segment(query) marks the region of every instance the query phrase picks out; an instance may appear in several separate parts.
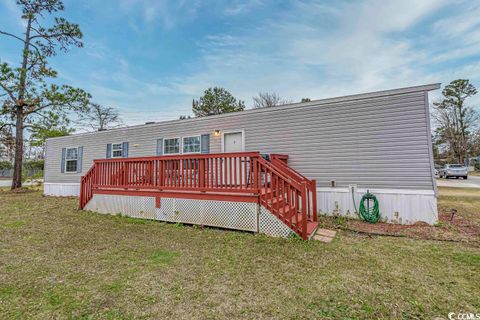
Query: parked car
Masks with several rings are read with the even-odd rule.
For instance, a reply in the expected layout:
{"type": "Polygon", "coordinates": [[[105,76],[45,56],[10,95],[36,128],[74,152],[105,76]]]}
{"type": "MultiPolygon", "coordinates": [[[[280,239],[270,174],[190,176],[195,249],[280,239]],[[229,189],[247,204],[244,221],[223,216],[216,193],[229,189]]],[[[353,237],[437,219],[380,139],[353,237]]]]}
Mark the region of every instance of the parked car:
{"type": "Polygon", "coordinates": [[[446,178],[453,177],[457,178],[457,179],[461,177],[464,179],[468,179],[468,170],[466,166],[461,164],[446,164],[439,172],[439,176],[442,178],[446,178]]]}

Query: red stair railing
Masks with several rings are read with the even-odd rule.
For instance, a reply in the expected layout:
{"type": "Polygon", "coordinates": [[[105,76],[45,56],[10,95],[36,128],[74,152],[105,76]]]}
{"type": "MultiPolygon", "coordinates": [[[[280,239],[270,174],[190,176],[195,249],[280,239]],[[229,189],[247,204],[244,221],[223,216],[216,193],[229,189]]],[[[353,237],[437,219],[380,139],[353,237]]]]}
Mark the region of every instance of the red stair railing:
{"type": "Polygon", "coordinates": [[[272,154],[271,157],[271,163],[281,172],[295,180],[306,184],[307,188],[306,196],[307,198],[307,205],[310,207],[308,211],[309,216],[312,220],[316,222],[318,221],[317,202],[316,184],[316,180],[311,180],[307,178],[297,171],[288,165],[288,155],[272,154]]]}
{"type": "Polygon", "coordinates": [[[96,165],[94,164],[87,172],[84,176],[81,177],[80,190],[79,208],[82,209],[84,208],[86,204],[90,201],[93,196],[93,189],[94,179],[96,175],[96,165]]]}
{"type": "Polygon", "coordinates": [[[305,240],[312,234],[317,226],[317,215],[310,201],[314,198],[311,194],[306,181],[294,179],[286,173],[273,162],[269,162],[262,158],[258,158],[258,168],[260,188],[260,204],[266,208],[305,240]]]}

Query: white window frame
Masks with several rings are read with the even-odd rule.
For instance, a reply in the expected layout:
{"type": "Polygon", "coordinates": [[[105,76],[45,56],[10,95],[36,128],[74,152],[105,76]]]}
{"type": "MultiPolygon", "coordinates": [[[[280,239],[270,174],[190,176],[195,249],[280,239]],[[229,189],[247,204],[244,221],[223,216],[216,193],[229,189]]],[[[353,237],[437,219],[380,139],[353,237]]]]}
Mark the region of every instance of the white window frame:
{"type": "Polygon", "coordinates": [[[65,148],[65,160],[64,169],[64,173],[69,174],[79,173],[78,172],[78,154],[78,147],[69,147],[65,148]],[[76,167],[75,171],[68,171],[67,168],[68,167],[67,165],[68,161],[76,161],[76,167]],[[69,151],[67,150],[74,149],[76,150],[76,159],[67,159],[68,152],[69,151]]]}
{"type": "Polygon", "coordinates": [[[181,137],[181,150],[182,154],[200,154],[202,150],[202,142],[201,135],[193,135],[191,136],[187,136],[181,137]],[[200,143],[199,146],[199,151],[197,152],[185,152],[184,149],[184,139],[186,139],[187,138],[199,138],[200,143]]]}
{"type": "Polygon", "coordinates": [[[165,155],[176,155],[181,154],[181,153],[183,149],[182,140],[183,140],[182,137],[167,137],[169,138],[164,138],[162,144],[162,154],[165,155]],[[179,152],[177,153],[165,153],[165,148],[166,140],[172,140],[174,139],[178,139],[179,141],[179,152]]]}
{"type": "Polygon", "coordinates": [[[111,158],[122,158],[123,156],[123,143],[112,143],[111,146],[111,155],[110,153],[111,158]],[[120,156],[114,156],[114,151],[120,151],[121,151],[121,152],[120,156]],[[114,145],[120,145],[120,149],[116,149],[114,150],[114,145]]]}

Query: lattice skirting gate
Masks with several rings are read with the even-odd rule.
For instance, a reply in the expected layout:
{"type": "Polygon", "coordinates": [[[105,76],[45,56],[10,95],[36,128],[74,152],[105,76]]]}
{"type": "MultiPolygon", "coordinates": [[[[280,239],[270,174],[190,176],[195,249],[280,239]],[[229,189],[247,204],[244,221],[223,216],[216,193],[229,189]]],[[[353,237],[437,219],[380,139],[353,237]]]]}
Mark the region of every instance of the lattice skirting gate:
{"type": "Polygon", "coordinates": [[[265,208],[255,203],[222,201],[169,198],[160,198],[160,208],[156,208],[155,197],[128,196],[95,194],[85,207],[84,210],[88,210],[108,214],[120,214],[132,217],[170,222],[201,225],[256,232],[278,237],[286,237],[295,234],[290,228],[265,208]]]}

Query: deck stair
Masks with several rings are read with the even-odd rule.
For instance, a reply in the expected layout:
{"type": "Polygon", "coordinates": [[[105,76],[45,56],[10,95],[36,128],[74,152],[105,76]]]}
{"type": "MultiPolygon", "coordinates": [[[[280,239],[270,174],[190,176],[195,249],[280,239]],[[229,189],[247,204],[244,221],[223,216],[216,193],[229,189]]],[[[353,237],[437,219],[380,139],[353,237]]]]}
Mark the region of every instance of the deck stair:
{"type": "Polygon", "coordinates": [[[292,230],[304,239],[313,237],[318,225],[317,216],[316,182],[305,177],[288,165],[288,156],[273,154],[268,161],[257,152],[232,153],[148,157],[138,158],[102,159],[96,160],[88,172],[81,178],[80,199],[80,208],[83,209],[96,193],[105,193],[123,195],[130,193],[155,196],[186,197],[217,200],[253,202],[262,206],[292,230]]]}

